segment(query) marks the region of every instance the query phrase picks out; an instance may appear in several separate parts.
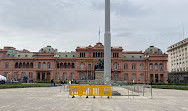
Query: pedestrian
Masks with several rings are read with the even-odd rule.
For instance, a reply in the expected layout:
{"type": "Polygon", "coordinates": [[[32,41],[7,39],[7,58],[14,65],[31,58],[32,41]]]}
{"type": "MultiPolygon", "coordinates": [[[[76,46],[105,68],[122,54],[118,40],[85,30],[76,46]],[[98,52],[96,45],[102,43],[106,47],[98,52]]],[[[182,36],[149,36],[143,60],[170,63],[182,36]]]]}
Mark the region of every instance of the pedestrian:
{"type": "Polygon", "coordinates": [[[51,83],[51,88],[54,83],[54,80],[52,78],[51,83]]]}

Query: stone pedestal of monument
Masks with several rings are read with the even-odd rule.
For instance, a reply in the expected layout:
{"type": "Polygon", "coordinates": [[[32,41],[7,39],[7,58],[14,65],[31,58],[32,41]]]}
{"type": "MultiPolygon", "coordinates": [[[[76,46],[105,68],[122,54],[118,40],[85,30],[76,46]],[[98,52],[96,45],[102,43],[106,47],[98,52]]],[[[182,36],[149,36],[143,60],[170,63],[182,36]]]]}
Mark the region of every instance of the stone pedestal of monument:
{"type": "Polygon", "coordinates": [[[95,71],[95,83],[96,85],[100,85],[104,84],[104,71],[95,71]]]}

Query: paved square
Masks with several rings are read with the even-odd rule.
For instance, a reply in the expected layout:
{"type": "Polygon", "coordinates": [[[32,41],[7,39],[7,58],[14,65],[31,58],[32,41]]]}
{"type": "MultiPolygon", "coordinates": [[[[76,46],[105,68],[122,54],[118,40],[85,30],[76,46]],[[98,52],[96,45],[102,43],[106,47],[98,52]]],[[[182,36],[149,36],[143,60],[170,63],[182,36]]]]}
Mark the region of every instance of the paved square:
{"type": "MultiPolygon", "coordinates": [[[[51,87],[49,88],[32,88],[10,89],[1,89],[0,92],[0,111],[35,111],[33,110],[42,111],[80,111],[84,110],[89,111],[140,111],[187,111],[188,109],[188,91],[172,90],[153,89],[153,95],[154,95],[153,99],[148,98],[150,97],[146,97],[140,96],[136,97],[120,96],[116,96],[110,99],[104,98],[101,99],[100,97],[94,99],[91,97],[87,99],[84,97],[77,97],[73,99],[70,96],[68,99],[68,92],[60,91],[60,87],[51,87]]],[[[127,92],[127,90],[123,88],[121,88],[113,87],[113,90],[117,90],[123,92],[127,92]]]]}

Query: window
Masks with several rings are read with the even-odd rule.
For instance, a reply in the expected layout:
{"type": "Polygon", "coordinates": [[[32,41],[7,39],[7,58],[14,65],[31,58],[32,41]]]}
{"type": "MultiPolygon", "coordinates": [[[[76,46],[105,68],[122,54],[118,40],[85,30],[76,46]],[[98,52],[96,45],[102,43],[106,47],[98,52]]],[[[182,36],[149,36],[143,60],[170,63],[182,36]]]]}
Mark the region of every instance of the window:
{"type": "Polygon", "coordinates": [[[142,64],[140,64],[140,69],[143,70],[144,70],[144,65],[142,64]]]}
{"type": "Polygon", "coordinates": [[[91,69],[91,64],[88,64],[88,69],[91,69]]]}
{"type": "Polygon", "coordinates": [[[29,78],[32,78],[33,76],[32,72],[29,72],[29,78]]]}
{"type": "Polygon", "coordinates": [[[25,57],[28,57],[26,54],[25,57]]]}
{"type": "Polygon", "coordinates": [[[116,71],[114,74],[114,80],[117,81],[118,79],[118,73],[116,71]]]}
{"type": "Polygon", "coordinates": [[[5,68],[9,68],[9,63],[5,63],[5,68]]]}
{"type": "Polygon", "coordinates": [[[155,64],[155,70],[158,70],[158,64],[155,64]]]}
{"type": "Polygon", "coordinates": [[[20,55],[17,56],[20,57],[20,55]]]}
{"type": "Polygon", "coordinates": [[[80,66],[81,70],[84,70],[84,63],[82,62],[80,66]]]}
{"type": "Polygon", "coordinates": [[[135,82],[136,78],[136,74],[132,74],[132,80],[134,80],[135,82]]]}
{"type": "Polygon", "coordinates": [[[85,58],[85,53],[80,53],[80,57],[83,58],[85,58]]]}
{"type": "Polygon", "coordinates": [[[66,80],[67,80],[67,73],[63,73],[63,79],[66,80]]]}
{"type": "Polygon", "coordinates": [[[72,63],[72,67],[74,70],[75,66],[74,63],[72,63]]]}
{"type": "Polygon", "coordinates": [[[57,74],[57,78],[59,81],[60,77],[59,73],[57,73],[57,74]]]}
{"type": "Polygon", "coordinates": [[[116,62],[114,65],[114,69],[117,70],[118,68],[118,64],[116,62]]]}
{"type": "Polygon", "coordinates": [[[26,63],[26,68],[29,68],[29,63],[26,63]]]}
{"type": "Polygon", "coordinates": [[[118,58],[119,57],[119,53],[113,53],[113,56],[114,58],[118,58]]]}
{"type": "Polygon", "coordinates": [[[18,63],[16,61],[15,65],[15,68],[18,68],[18,63]]]}
{"type": "Polygon", "coordinates": [[[93,52],[93,57],[95,57],[95,52],[93,52]]]}
{"type": "Polygon", "coordinates": [[[140,74],[140,81],[144,81],[144,74],[140,74]]]}
{"type": "Polygon", "coordinates": [[[129,69],[128,68],[128,64],[125,64],[124,67],[125,70],[129,69]]]}
{"type": "Polygon", "coordinates": [[[41,67],[41,63],[39,61],[38,65],[38,69],[42,68],[41,67]]]}
{"type": "Polygon", "coordinates": [[[136,64],[132,64],[132,69],[136,69],[136,64]]]}
{"type": "Polygon", "coordinates": [[[81,80],[85,80],[86,78],[83,72],[80,73],[80,78],[81,80]]]}
{"type": "Polygon", "coordinates": [[[49,61],[47,66],[49,70],[51,67],[51,63],[49,61]]]}
{"type": "Polygon", "coordinates": [[[57,63],[57,68],[60,68],[60,63],[57,63]]]}
{"type": "Polygon", "coordinates": [[[164,70],[163,69],[163,64],[160,64],[160,71],[164,70]]]}
{"type": "Polygon", "coordinates": [[[70,73],[70,79],[73,80],[74,78],[74,73],[70,73]]]}
{"type": "Polygon", "coordinates": [[[153,70],[153,64],[152,63],[149,65],[150,71],[153,70]]]}
{"type": "Polygon", "coordinates": [[[46,63],[44,61],[43,65],[43,69],[47,68],[46,67],[46,63]]]}
{"type": "Polygon", "coordinates": [[[16,79],[17,81],[18,77],[18,73],[14,73],[14,79],[16,79]]]}
{"type": "Polygon", "coordinates": [[[124,80],[128,80],[128,74],[124,74],[124,80]]]}

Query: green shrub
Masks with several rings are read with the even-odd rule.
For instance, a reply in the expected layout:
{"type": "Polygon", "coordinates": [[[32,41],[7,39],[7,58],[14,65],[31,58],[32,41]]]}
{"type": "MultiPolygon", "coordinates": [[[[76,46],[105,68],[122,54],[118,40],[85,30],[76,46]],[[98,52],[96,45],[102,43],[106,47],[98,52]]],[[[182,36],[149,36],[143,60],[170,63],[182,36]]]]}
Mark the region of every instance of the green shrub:
{"type": "Polygon", "coordinates": [[[49,81],[36,81],[36,83],[52,83],[49,81]]]}

